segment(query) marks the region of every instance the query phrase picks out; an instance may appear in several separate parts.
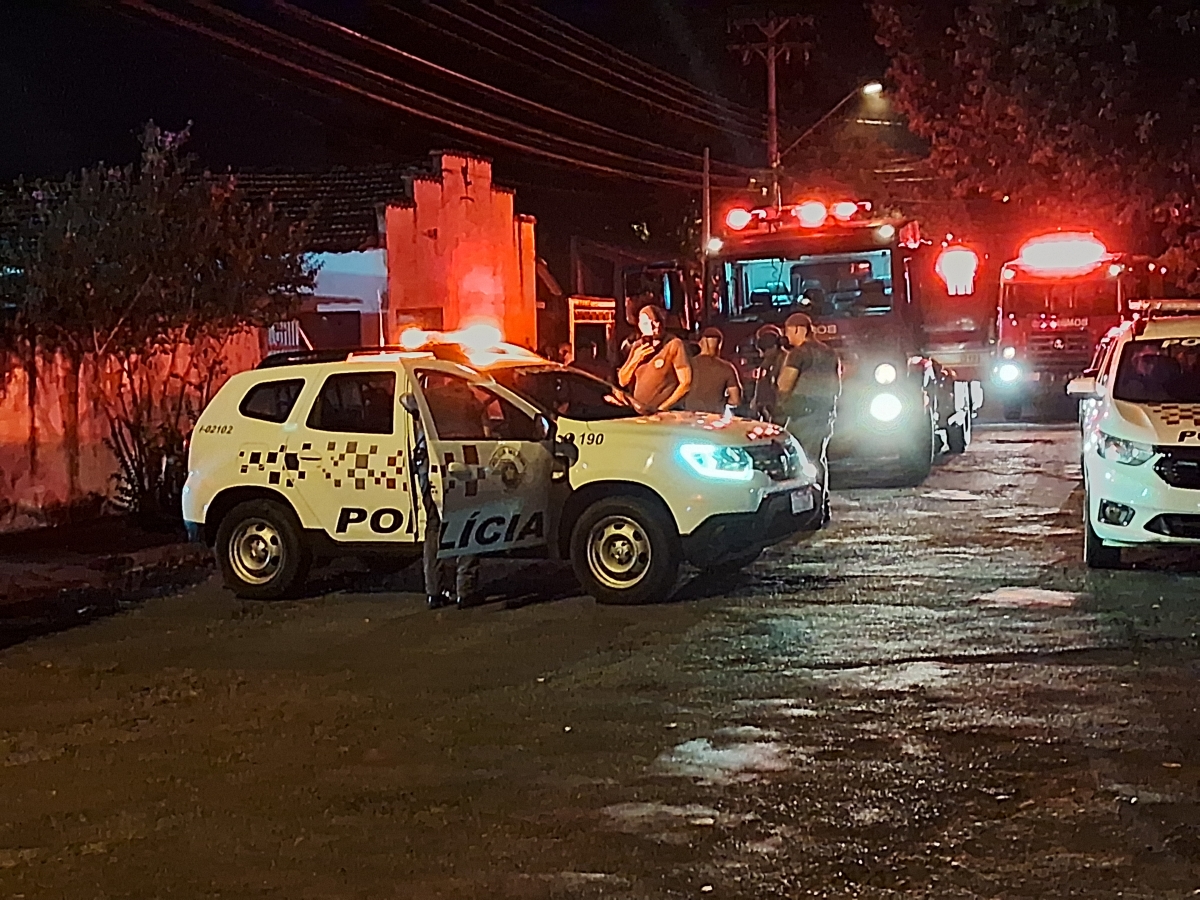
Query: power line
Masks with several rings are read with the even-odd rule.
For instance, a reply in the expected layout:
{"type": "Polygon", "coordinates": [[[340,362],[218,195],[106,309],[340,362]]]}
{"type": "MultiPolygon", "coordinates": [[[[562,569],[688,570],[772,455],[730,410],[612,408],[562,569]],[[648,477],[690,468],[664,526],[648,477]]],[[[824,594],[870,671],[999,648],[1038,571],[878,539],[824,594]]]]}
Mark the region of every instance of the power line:
{"type": "Polygon", "coordinates": [[[589,145],[464,104],[391,77],[316,46],[300,40],[254,20],[241,16],[205,0],[190,0],[191,5],[243,28],[251,30],[299,51],[320,57],[360,76],[379,81],[460,113],[489,121],[494,125],[526,132],[526,136],[564,145],[617,162],[648,168],[673,177],[687,177],[695,175],[695,170],[645,160],[615,151],[589,145]]]}
{"type": "Polygon", "coordinates": [[[321,72],[313,70],[293,61],[262,50],[238,39],[157,8],[142,0],[119,0],[123,5],[238,50],[246,54],[396,110],[437,124],[478,139],[576,169],[581,169],[626,180],[638,181],[694,190],[699,186],[697,181],[684,181],[620,169],[582,160],[538,147],[532,146],[430,113],[321,72]]]}
{"type": "MultiPolygon", "coordinates": [[[[698,117],[690,113],[665,106],[645,95],[620,87],[588,73],[579,70],[508,38],[468,18],[442,7],[426,3],[425,7],[451,19],[459,25],[488,35],[520,49],[543,62],[611,91],[634,100],[642,105],[679,118],[691,121],[705,128],[741,137],[757,137],[757,134],[721,124],[711,120],[698,117]]],[[[412,17],[411,13],[397,8],[394,3],[385,0],[382,8],[412,17]]],[[[499,57],[511,63],[510,57],[495,53],[499,57]]]]}
{"type": "MultiPolygon", "coordinates": [[[[480,6],[472,0],[455,0],[458,4],[505,26],[524,36],[528,40],[532,40],[578,63],[587,64],[613,78],[630,85],[639,90],[646,90],[648,86],[615,71],[602,64],[596,63],[560,46],[556,43],[533,33],[480,6]]],[[[728,118],[729,114],[727,110],[719,110],[705,109],[695,102],[675,98],[673,102],[700,115],[711,118],[716,126],[728,130],[718,122],[722,118],[728,118]]],[[[577,71],[566,64],[556,61],[557,64],[572,71],[577,71]]],[[[525,48],[527,52],[535,52],[526,44],[525,48]]],[[[618,89],[611,83],[607,86],[613,90],[618,89]]]]}
{"type": "MultiPolygon", "coordinates": [[[[517,107],[558,118],[583,130],[634,144],[680,160],[699,165],[702,159],[699,155],[658,143],[605,126],[544,105],[480,81],[417,56],[309,12],[284,0],[275,0],[274,5],[284,13],[310,25],[364,46],[380,54],[393,57],[481,92],[492,95],[517,107]]],[[[750,170],[730,163],[715,164],[743,176],[750,174],[750,170]]]]}
{"type": "Polygon", "coordinates": [[[663,81],[674,83],[679,89],[729,109],[733,113],[757,125],[765,125],[765,119],[735,109],[732,101],[716,93],[705,90],[687,80],[667,70],[656,67],[627,52],[607,43],[536,6],[514,3],[509,0],[497,0],[501,5],[530,21],[536,21],[545,29],[559,38],[575,45],[623,62],[628,69],[652,75],[663,81]]]}

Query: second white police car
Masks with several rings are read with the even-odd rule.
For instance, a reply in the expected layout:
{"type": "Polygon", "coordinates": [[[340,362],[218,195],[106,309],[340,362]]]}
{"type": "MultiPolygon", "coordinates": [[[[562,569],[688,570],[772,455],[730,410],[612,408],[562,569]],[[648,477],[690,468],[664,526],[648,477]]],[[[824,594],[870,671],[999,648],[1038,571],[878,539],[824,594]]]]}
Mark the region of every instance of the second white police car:
{"type": "Polygon", "coordinates": [[[193,431],[183,513],[192,535],[213,545],[225,581],[240,597],[273,598],[293,592],[303,581],[313,559],[350,555],[401,561],[420,555],[427,521],[413,466],[417,416],[428,431],[431,491],[443,522],[439,557],[516,551],[570,560],[584,589],[603,602],[640,603],[663,598],[673,589],[682,560],[709,571],[744,567],[771,544],[821,525],[824,500],[813,467],[794,438],[775,425],[699,413],[646,413],[616,387],[507,344],[473,349],[435,337],[417,350],[295,354],[268,358],[255,370],[231,377],[204,411],[193,431]],[[463,415],[463,409],[484,409],[483,416],[463,415]]]}
{"type": "Polygon", "coordinates": [[[1068,394],[1081,399],[1085,501],[1084,558],[1090,567],[1107,568],[1121,564],[1121,548],[1160,543],[1200,545],[1200,314],[1200,306],[1194,301],[1138,301],[1135,318],[1108,333],[1103,354],[1092,372],[1069,383],[1068,394]]]}

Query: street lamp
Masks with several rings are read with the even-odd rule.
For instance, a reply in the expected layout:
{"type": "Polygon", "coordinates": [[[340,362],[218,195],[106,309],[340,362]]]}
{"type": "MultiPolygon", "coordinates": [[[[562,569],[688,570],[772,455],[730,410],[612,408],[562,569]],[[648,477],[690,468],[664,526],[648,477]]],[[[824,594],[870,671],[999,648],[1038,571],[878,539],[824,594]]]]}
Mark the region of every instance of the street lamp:
{"type": "Polygon", "coordinates": [[[844,97],[828,111],[780,154],[781,159],[789,154],[794,150],[808,137],[844,106],[852,100],[858,97],[877,98],[883,93],[884,87],[880,81],[872,81],[854,89],[844,97]]]}

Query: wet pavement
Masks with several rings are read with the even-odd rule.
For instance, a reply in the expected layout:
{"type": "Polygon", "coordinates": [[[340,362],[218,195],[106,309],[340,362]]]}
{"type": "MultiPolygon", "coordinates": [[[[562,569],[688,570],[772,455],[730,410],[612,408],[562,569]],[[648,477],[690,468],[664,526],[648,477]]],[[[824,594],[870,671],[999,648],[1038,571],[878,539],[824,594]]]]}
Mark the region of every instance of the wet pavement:
{"type": "Polygon", "coordinates": [[[1070,427],[985,429],[969,453],[942,466],[921,489],[852,489],[836,494],[833,526],[809,540],[771,550],[745,574],[685,584],[677,602],[642,608],[605,608],[578,596],[562,567],[494,562],[490,571],[510,599],[471,610],[427,612],[402,579],[378,584],[346,571],[322,575],[320,596],[288,603],[241,603],[213,583],[0,653],[0,897],[553,897],[1168,898],[1200,896],[1200,569],[1187,554],[1136,554],[1132,570],[1089,575],[1080,562],[1078,445],[1070,427]]]}

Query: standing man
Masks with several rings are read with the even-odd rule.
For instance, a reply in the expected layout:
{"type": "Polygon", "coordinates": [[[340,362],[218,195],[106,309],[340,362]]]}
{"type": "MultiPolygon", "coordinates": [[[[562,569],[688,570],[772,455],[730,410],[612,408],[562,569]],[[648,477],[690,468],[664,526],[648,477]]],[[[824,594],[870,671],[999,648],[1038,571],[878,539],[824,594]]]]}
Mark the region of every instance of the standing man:
{"type": "Polygon", "coordinates": [[[640,310],[638,318],[639,338],[631,344],[628,357],[618,372],[618,382],[621,387],[631,389],[634,399],[652,411],[663,411],[672,409],[687,395],[692,382],[692,371],[684,345],[679,339],[665,334],[666,311],[657,306],[647,305],[640,310]]]}
{"type": "Polygon", "coordinates": [[[765,421],[774,421],[776,403],[777,383],[786,355],[783,349],[783,333],[775,324],[767,324],[759,328],[755,336],[755,344],[761,355],[761,361],[755,373],[754,391],[751,405],[754,416],[765,421]]]}
{"type": "Polygon", "coordinates": [[[777,382],[776,408],[780,417],[786,417],[786,427],[802,446],[807,457],[818,468],[818,478],[827,493],[828,481],[826,450],[832,434],[835,409],[841,389],[840,363],[835,352],[812,335],[812,319],[806,313],[794,313],[785,321],[785,335],[791,347],[784,360],[777,382]]]}
{"type": "Polygon", "coordinates": [[[692,376],[691,386],[684,403],[686,410],[724,414],[728,406],[736,409],[742,402],[742,392],[740,380],[735,366],[719,357],[723,341],[723,333],[713,326],[702,330],[699,339],[699,354],[691,360],[692,376]]]}

